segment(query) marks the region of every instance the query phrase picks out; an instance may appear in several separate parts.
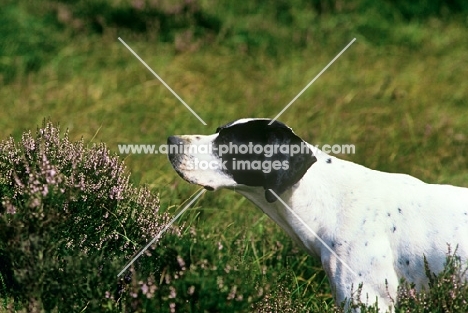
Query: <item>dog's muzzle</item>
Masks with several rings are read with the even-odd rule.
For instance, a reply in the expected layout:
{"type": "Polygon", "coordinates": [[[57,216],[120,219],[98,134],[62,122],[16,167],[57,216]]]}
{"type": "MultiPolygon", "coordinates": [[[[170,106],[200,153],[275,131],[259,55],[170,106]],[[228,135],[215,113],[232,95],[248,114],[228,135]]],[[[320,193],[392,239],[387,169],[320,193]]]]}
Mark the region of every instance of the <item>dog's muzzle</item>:
{"type": "Polygon", "coordinates": [[[202,185],[206,189],[210,191],[214,191],[214,188],[206,185],[201,184],[193,175],[187,175],[186,171],[187,171],[185,162],[188,157],[184,152],[185,151],[184,146],[190,144],[187,141],[177,136],[171,136],[167,138],[168,152],[168,158],[171,164],[179,176],[186,181],[190,183],[202,185]]]}
{"type": "Polygon", "coordinates": [[[182,169],[183,167],[183,160],[185,156],[183,152],[185,143],[183,139],[179,137],[175,136],[171,136],[167,138],[168,152],[168,158],[172,166],[181,178],[189,182],[194,183],[193,181],[189,180],[182,169]]]}

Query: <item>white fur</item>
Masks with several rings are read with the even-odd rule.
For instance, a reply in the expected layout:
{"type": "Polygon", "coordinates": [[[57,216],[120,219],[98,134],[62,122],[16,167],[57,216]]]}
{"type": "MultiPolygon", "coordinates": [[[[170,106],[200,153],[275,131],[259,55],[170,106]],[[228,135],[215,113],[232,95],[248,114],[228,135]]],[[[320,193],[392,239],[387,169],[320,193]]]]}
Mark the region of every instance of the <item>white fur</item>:
{"type": "MultiPolygon", "coordinates": [[[[422,257],[426,257],[431,271],[437,273],[443,269],[449,244],[466,263],[468,252],[468,188],[445,185],[427,184],[409,175],[387,173],[369,169],[360,165],[330,156],[311,146],[317,159],[300,181],[280,196],[284,201],[335,253],[330,252],[280,201],[269,203],[265,200],[263,188],[236,184],[232,178],[218,170],[188,170],[186,164],[195,158],[217,161],[216,155],[182,155],[178,169],[187,181],[216,189],[223,188],[232,189],[249,199],[286,231],[288,235],[310,254],[319,258],[329,278],[337,303],[348,300],[361,283],[363,286],[361,300],[369,299],[370,304],[378,301],[379,307],[392,310],[400,278],[415,283],[417,288],[428,287],[422,257]],[[352,272],[343,265],[342,260],[350,267],[352,272]]],[[[210,144],[218,134],[207,136],[180,136],[184,142],[193,145],[210,144]]],[[[249,119],[243,119],[236,123],[241,123],[249,119]]]]}

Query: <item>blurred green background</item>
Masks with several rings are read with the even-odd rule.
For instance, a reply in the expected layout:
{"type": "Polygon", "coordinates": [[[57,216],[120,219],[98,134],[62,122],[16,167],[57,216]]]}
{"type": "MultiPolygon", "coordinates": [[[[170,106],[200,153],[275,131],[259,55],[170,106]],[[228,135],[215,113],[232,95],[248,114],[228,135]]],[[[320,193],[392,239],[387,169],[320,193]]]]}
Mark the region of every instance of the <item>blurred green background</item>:
{"type": "MultiPolygon", "coordinates": [[[[242,117],[274,117],[353,37],[358,40],[278,119],[290,126],[306,141],[313,144],[355,144],[356,154],[338,156],[378,170],[408,173],[428,182],[468,185],[468,2],[461,0],[374,1],[366,0],[219,1],[209,0],[71,0],[53,1],[3,0],[0,9],[0,139],[19,138],[24,131],[37,129],[45,118],[69,130],[72,141],[82,138],[86,144],[104,142],[112,152],[118,153],[118,144],[164,144],[168,136],[175,134],[212,134],[217,126],[242,117]],[[192,107],[208,125],[204,127],[118,40],[119,36],[192,107]]],[[[188,247],[209,261],[217,258],[218,244],[233,247],[225,257],[256,265],[254,281],[264,287],[278,278],[278,285],[268,287],[272,294],[283,294],[281,287],[293,292],[286,300],[323,307],[332,303],[328,287],[318,264],[297,249],[277,226],[241,197],[229,192],[205,193],[190,215],[191,225],[197,230],[196,239],[188,247]],[[264,271],[276,272],[269,282],[260,283],[264,271]]],[[[147,184],[160,198],[162,211],[172,211],[197,190],[180,179],[171,168],[165,155],[121,155],[135,184],[147,184]]],[[[240,312],[255,302],[248,295],[256,290],[244,280],[244,296],[238,299],[240,312]]],[[[224,295],[233,291],[220,287],[212,292],[224,295]]]]}

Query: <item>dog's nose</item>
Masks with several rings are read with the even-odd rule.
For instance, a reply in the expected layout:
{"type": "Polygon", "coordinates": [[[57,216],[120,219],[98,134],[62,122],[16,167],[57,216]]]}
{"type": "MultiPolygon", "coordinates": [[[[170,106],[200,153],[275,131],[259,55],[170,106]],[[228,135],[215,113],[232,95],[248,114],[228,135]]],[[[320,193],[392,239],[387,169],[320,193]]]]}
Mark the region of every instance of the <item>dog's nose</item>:
{"type": "Polygon", "coordinates": [[[168,152],[168,157],[173,166],[177,166],[179,164],[180,160],[180,156],[181,152],[180,149],[183,145],[183,140],[179,137],[175,136],[171,136],[167,138],[168,152]]]}
{"type": "Polygon", "coordinates": [[[180,157],[180,155],[184,154],[184,144],[186,144],[185,140],[180,137],[176,136],[171,136],[167,138],[168,152],[168,156],[171,162],[174,164],[174,162],[178,161],[180,157]]]}
{"type": "Polygon", "coordinates": [[[179,145],[183,144],[183,140],[180,138],[176,136],[169,136],[167,140],[167,144],[170,145],[179,145]]]}

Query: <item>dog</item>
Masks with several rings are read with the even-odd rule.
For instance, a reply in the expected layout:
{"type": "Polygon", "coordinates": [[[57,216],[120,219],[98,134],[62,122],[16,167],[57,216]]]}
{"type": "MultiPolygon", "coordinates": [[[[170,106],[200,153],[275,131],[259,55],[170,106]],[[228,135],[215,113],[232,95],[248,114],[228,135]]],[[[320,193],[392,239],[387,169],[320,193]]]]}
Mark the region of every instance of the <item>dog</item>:
{"type": "Polygon", "coordinates": [[[256,118],[247,118],[234,121],[218,128],[214,135],[199,135],[170,136],[167,141],[169,148],[168,158],[176,172],[187,182],[200,185],[211,191],[223,188],[231,189],[247,198],[278,224],[300,246],[309,254],[319,258],[328,277],[336,303],[349,307],[359,287],[361,297],[385,310],[393,311],[397,297],[397,289],[401,280],[415,284],[416,290],[428,287],[428,280],[425,269],[425,258],[431,272],[438,273],[443,270],[449,246],[465,264],[468,257],[468,188],[447,185],[429,184],[409,175],[381,172],[329,155],[304,141],[287,126],[275,120],[256,118]]]}

